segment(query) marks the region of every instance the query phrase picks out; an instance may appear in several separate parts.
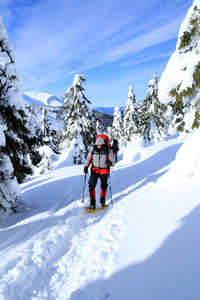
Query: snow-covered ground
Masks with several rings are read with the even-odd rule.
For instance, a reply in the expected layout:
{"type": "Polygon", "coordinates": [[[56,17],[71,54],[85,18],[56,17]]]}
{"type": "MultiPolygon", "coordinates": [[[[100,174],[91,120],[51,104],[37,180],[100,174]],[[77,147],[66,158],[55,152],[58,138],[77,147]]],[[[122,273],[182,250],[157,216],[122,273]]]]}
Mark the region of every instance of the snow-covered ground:
{"type": "MultiPolygon", "coordinates": [[[[67,166],[63,161],[55,170],[48,173],[28,180],[21,185],[23,200],[21,207],[17,209],[17,213],[8,217],[1,226],[0,237],[0,300],[36,299],[61,300],[96,300],[100,299],[119,300],[200,300],[200,294],[200,148],[199,144],[200,136],[200,129],[186,138],[174,136],[167,138],[162,142],[152,145],[140,147],[135,142],[120,150],[119,161],[111,172],[111,180],[113,204],[106,210],[91,214],[84,213],[89,200],[86,183],[85,198],[85,203],[82,203],[84,177],[83,172],[83,165],[75,166],[67,166]]],[[[110,201],[110,192],[108,187],[108,201],[110,201]]],[[[100,189],[98,184],[97,195],[100,189]]]]}

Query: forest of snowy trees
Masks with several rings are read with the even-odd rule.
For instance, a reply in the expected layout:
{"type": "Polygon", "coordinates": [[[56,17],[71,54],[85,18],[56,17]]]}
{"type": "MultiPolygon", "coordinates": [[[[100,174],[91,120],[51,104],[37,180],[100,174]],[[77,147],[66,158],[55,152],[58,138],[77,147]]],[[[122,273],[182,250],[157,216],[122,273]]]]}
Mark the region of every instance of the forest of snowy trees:
{"type": "Polygon", "coordinates": [[[91,102],[85,97],[83,84],[86,80],[83,75],[76,74],[72,84],[61,98],[64,103],[60,119],[46,107],[42,108],[40,123],[36,121],[34,107],[25,108],[21,88],[21,78],[15,68],[15,60],[14,53],[1,19],[0,20],[0,169],[0,209],[6,212],[12,212],[15,202],[19,201],[21,193],[19,184],[28,176],[36,172],[41,174],[53,167],[53,162],[57,161],[63,155],[68,158],[70,164],[80,164],[84,163],[87,153],[94,143],[96,135],[102,133],[108,134],[111,140],[117,139],[121,148],[134,139],[141,143],[153,143],[161,141],[164,136],[178,132],[187,132],[199,127],[200,121],[200,64],[199,55],[200,12],[197,7],[193,7],[190,11],[189,23],[185,23],[179,36],[176,52],[176,57],[173,55],[159,83],[155,73],[150,81],[146,98],[141,102],[137,102],[133,86],[129,86],[128,95],[122,114],[117,106],[114,111],[112,127],[105,128],[101,120],[97,118],[89,106],[91,102]],[[176,80],[172,83],[175,58],[183,61],[176,80]],[[192,68],[187,68],[191,52],[193,55],[192,68]],[[189,77],[191,82],[185,81],[187,71],[193,72],[189,77]],[[188,122],[188,115],[193,117],[193,121],[188,122]],[[171,77],[171,84],[167,83],[171,77]],[[54,123],[52,127],[52,118],[54,123]]]}

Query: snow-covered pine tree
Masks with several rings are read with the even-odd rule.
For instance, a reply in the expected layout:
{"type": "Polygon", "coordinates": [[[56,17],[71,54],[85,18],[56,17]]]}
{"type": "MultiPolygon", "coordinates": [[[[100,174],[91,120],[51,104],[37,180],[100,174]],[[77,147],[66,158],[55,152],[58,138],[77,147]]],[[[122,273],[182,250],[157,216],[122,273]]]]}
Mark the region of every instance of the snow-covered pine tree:
{"type": "Polygon", "coordinates": [[[51,124],[49,120],[47,115],[47,111],[46,107],[43,107],[41,117],[40,123],[40,127],[39,134],[43,141],[43,144],[39,149],[40,154],[42,159],[41,160],[37,167],[36,173],[42,174],[46,172],[47,171],[52,169],[52,161],[54,161],[54,151],[53,136],[53,132],[51,128],[51,124]]]}
{"type": "Polygon", "coordinates": [[[167,114],[171,117],[171,122],[169,130],[169,133],[189,131],[200,126],[200,48],[200,0],[195,0],[194,1],[187,14],[179,30],[178,40],[175,52],[171,56],[166,68],[161,77],[159,84],[159,98],[160,102],[168,106],[168,110],[167,114]]]}
{"type": "Polygon", "coordinates": [[[48,119],[47,115],[47,111],[45,107],[43,107],[41,118],[40,124],[41,130],[44,136],[46,137],[50,137],[51,132],[52,133],[50,125],[51,125],[48,119]]]}
{"type": "Polygon", "coordinates": [[[118,140],[119,144],[121,142],[121,138],[122,124],[122,120],[121,113],[119,107],[115,107],[114,112],[114,116],[112,126],[110,139],[113,140],[115,139],[118,140]]]}
{"type": "Polygon", "coordinates": [[[123,140],[124,142],[131,141],[131,138],[133,134],[137,132],[139,124],[139,119],[138,112],[136,104],[135,94],[133,92],[133,86],[130,86],[129,89],[127,101],[126,106],[124,110],[123,127],[123,140]]]}
{"type": "Polygon", "coordinates": [[[63,135],[61,130],[60,130],[59,126],[57,126],[57,130],[55,135],[54,136],[53,140],[52,140],[54,148],[54,152],[57,154],[60,154],[61,149],[60,147],[62,146],[60,146],[63,135]]]}
{"type": "Polygon", "coordinates": [[[110,127],[107,127],[106,135],[110,138],[111,137],[112,127],[108,126],[110,127]]]}
{"type": "Polygon", "coordinates": [[[63,147],[68,151],[72,151],[73,163],[78,164],[82,163],[86,157],[87,153],[94,142],[97,134],[96,129],[96,119],[91,109],[89,109],[87,105],[92,103],[87,99],[83,93],[84,89],[82,86],[83,82],[85,82],[85,79],[83,75],[76,74],[72,85],[62,97],[62,99],[64,102],[64,108],[67,113],[65,120],[66,124],[65,129],[63,135],[63,147]]]}
{"type": "Polygon", "coordinates": [[[96,123],[96,131],[97,135],[102,134],[102,130],[99,120],[97,120],[96,123]]]}
{"type": "Polygon", "coordinates": [[[143,105],[143,101],[139,101],[137,104],[137,110],[139,119],[139,123],[138,130],[140,127],[140,118],[142,110],[143,105]]]}
{"type": "Polygon", "coordinates": [[[15,68],[15,61],[13,48],[7,37],[7,33],[0,18],[0,113],[3,124],[5,124],[7,128],[4,132],[6,141],[5,146],[1,146],[1,154],[8,155],[13,165],[14,173],[19,183],[29,174],[32,174],[32,169],[30,164],[30,160],[35,165],[39,162],[40,156],[36,148],[37,140],[34,136],[34,128],[31,128],[26,113],[21,90],[21,79],[15,68]]]}
{"type": "Polygon", "coordinates": [[[167,123],[165,114],[166,110],[165,106],[159,102],[158,95],[158,83],[157,78],[155,73],[153,78],[149,83],[149,87],[146,99],[143,102],[140,118],[141,125],[140,126],[139,132],[141,135],[144,141],[158,141],[162,140],[162,137],[166,129],[167,123]]]}
{"type": "MultiPolygon", "coordinates": [[[[3,212],[9,212],[13,211],[11,209],[14,205],[14,204],[17,199],[18,201],[21,196],[21,190],[13,171],[13,166],[8,155],[4,154],[2,150],[2,147],[4,147],[6,141],[4,132],[7,130],[6,124],[5,126],[2,121],[0,117],[0,211],[3,210],[3,212]]],[[[0,213],[0,217],[1,219],[1,215],[0,213]]]]}

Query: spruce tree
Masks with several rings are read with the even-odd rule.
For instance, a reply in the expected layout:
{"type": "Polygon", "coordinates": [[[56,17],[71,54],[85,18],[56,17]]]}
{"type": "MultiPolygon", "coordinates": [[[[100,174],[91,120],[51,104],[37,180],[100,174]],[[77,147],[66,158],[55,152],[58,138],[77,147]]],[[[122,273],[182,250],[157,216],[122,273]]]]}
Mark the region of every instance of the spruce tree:
{"type": "Polygon", "coordinates": [[[62,97],[62,99],[64,102],[64,108],[67,112],[65,120],[65,127],[63,135],[63,139],[64,141],[63,146],[68,150],[72,149],[73,163],[75,164],[79,164],[83,162],[87,155],[87,153],[95,140],[96,132],[96,119],[91,109],[89,109],[87,105],[92,103],[87,99],[83,93],[84,89],[82,85],[85,80],[84,76],[76,74],[72,85],[62,97]]]}
{"type": "Polygon", "coordinates": [[[54,136],[53,140],[52,140],[54,152],[57,154],[60,154],[61,152],[60,146],[62,138],[63,137],[62,132],[59,127],[60,126],[57,126],[57,130],[55,135],[54,136]]]}
{"type": "Polygon", "coordinates": [[[50,125],[51,125],[48,119],[47,115],[47,111],[45,107],[43,107],[41,118],[40,124],[41,130],[44,136],[47,137],[51,137],[49,136],[53,133],[52,132],[50,125]]]}
{"type": "Polygon", "coordinates": [[[96,122],[96,131],[97,135],[102,134],[102,128],[98,119],[96,122]]]}
{"type": "Polygon", "coordinates": [[[137,132],[139,124],[139,119],[135,96],[133,92],[133,87],[131,86],[130,85],[129,89],[126,107],[125,107],[124,111],[123,126],[123,138],[124,142],[129,141],[131,141],[131,138],[133,134],[137,132]]]}
{"type": "Polygon", "coordinates": [[[110,138],[112,133],[112,127],[108,126],[110,127],[107,127],[106,135],[110,138]]]}
{"type": "Polygon", "coordinates": [[[168,133],[185,132],[187,133],[200,126],[200,96],[199,98],[200,90],[200,37],[200,1],[195,0],[189,10],[180,28],[175,52],[171,56],[165,70],[162,74],[159,84],[159,100],[166,105],[168,105],[167,114],[171,119],[168,133]]]}
{"type": "Polygon", "coordinates": [[[162,140],[162,135],[164,134],[167,124],[166,118],[165,114],[166,108],[164,105],[159,102],[158,95],[158,83],[157,78],[155,73],[154,76],[152,80],[150,80],[149,85],[147,96],[143,102],[142,104],[141,115],[140,114],[141,123],[139,131],[142,137],[145,141],[150,141],[152,140],[157,141],[162,140]]]}
{"type": "Polygon", "coordinates": [[[112,125],[111,134],[111,140],[114,140],[115,139],[119,141],[120,142],[121,142],[121,138],[122,124],[122,120],[121,113],[119,107],[115,107],[114,112],[114,116],[112,125]]]}
{"type": "Polygon", "coordinates": [[[47,114],[47,110],[45,106],[42,109],[41,119],[40,122],[40,126],[39,135],[43,142],[39,150],[41,156],[41,160],[39,164],[37,166],[36,173],[39,172],[39,174],[42,174],[46,172],[47,171],[52,169],[52,163],[51,163],[53,155],[54,155],[53,146],[53,136],[52,138],[53,133],[51,128],[51,124],[48,118],[47,114]]]}
{"type": "Polygon", "coordinates": [[[14,174],[13,166],[10,160],[9,156],[3,153],[2,149],[5,145],[5,135],[4,133],[7,128],[0,118],[0,211],[2,208],[2,210],[7,212],[12,211],[11,209],[14,205],[15,201],[19,199],[21,196],[21,192],[20,187],[14,174]]]}
{"type": "Polygon", "coordinates": [[[16,177],[19,183],[29,174],[32,174],[32,169],[29,161],[36,165],[40,159],[39,153],[36,149],[37,140],[34,136],[34,129],[30,127],[23,100],[21,89],[21,79],[15,68],[15,61],[13,48],[7,37],[7,33],[0,17],[0,113],[3,124],[8,128],[4,131],[5,135],[5,146],[1,146],[1,153],[9,156],[14,169],[13,173],[16,177]]]}

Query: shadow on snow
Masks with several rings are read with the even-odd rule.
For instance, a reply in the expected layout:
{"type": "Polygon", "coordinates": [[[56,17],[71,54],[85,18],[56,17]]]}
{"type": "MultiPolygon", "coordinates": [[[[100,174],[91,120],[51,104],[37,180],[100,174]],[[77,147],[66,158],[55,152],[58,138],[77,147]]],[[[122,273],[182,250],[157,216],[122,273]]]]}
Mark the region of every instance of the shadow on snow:
{"type": "Polygon", "coordinates": [[[198,206],[188,215],[181,220],[181,226],[170,235],[156,252],[143,262],[139,263],[135,263],[110,276],[110,278],[91,283],[83,288],[75,291],[72,294],[70,300],[102,299],[117,300],[125,299],[128,300],[134,299],[135,300],[175,300],[179,299],[184,300],[200,300],[200,287],[199,283],[200,273],[200,261],[199,257],[200,247],[200,228],[199,224],[200,216],[200,206],[198,206]]]}
{"type": "Polygon", "coordinates": [[[168,165],[175,160],[176,154],[182,145],[182,143],[178,143],[180,144],[172,145],[159,151],[150,157],[140,162],[134,164],[129,167],[116,170],[111,173],[111,182],[113,195],[116,194],[116,197],[112,197],[115,202],[120,200],[123,197],[150,183],[154,183],[168,171],[168,165]]]}

